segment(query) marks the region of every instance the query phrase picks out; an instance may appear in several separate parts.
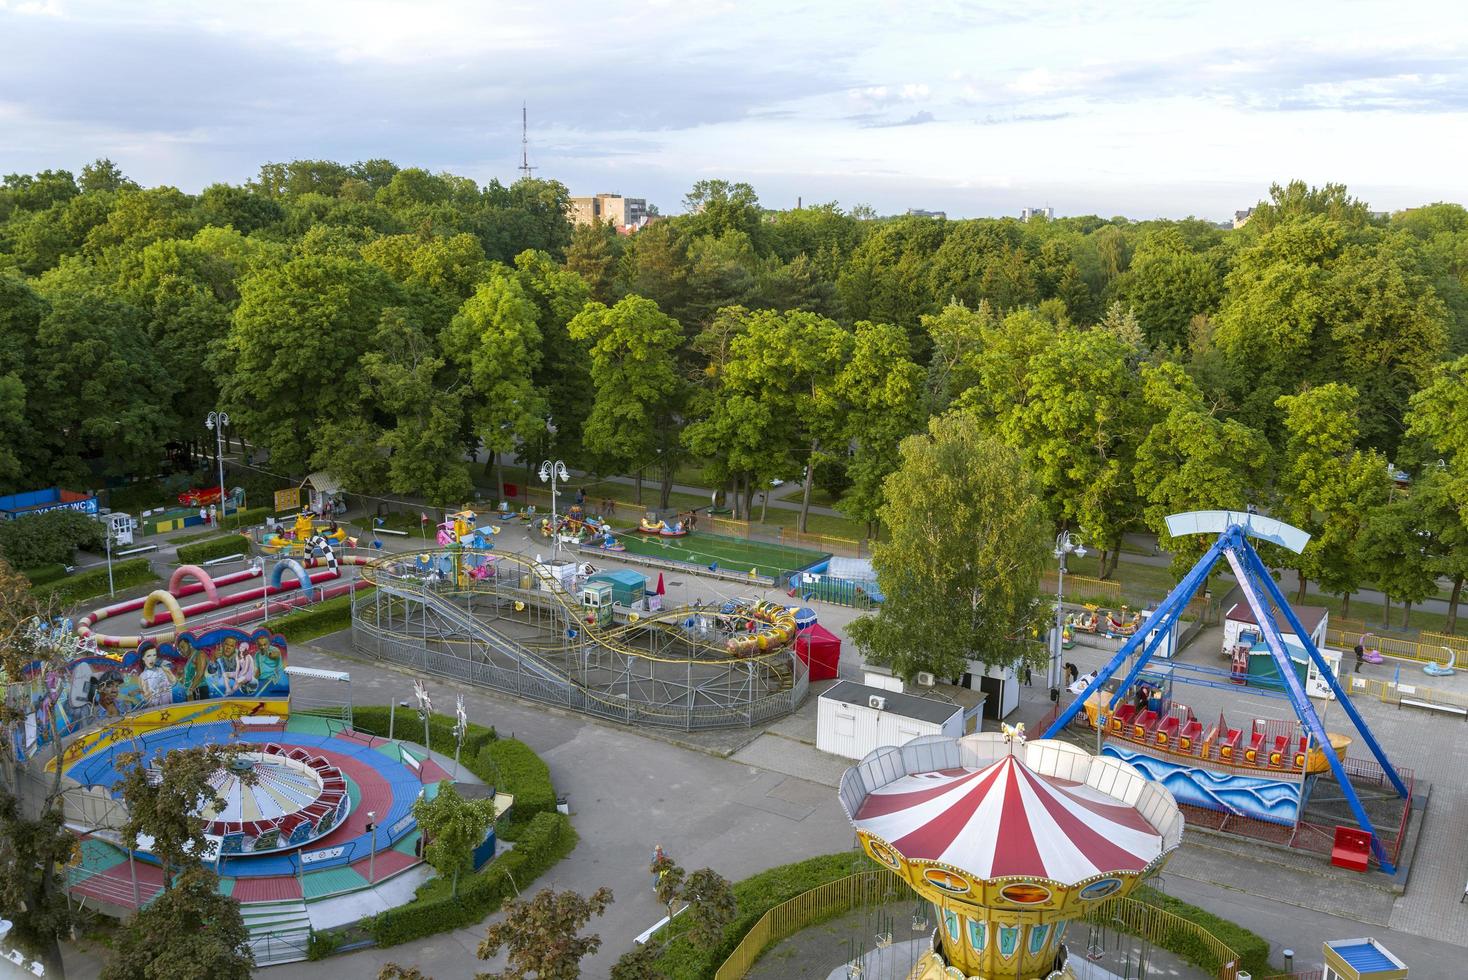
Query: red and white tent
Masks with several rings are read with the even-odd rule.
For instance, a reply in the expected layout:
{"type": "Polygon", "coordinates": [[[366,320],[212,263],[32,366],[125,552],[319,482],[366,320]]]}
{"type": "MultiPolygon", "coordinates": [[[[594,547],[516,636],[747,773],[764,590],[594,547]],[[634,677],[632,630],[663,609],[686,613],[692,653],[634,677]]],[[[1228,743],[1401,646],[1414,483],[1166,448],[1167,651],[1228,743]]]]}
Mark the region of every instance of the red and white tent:
{"type": "Polygon", "coordinates": [[[1020,876],[1074,883],[1105,873],[1140,872],[1164,851],[1164,838],[1135,807],[1085,784],[1036,773],[1014,754],[981,768],[956,768],[905,775],[870,791],[852,819],[856,827],[885,841],[909,860],[938,861],[981,878],[1020,876]]]}

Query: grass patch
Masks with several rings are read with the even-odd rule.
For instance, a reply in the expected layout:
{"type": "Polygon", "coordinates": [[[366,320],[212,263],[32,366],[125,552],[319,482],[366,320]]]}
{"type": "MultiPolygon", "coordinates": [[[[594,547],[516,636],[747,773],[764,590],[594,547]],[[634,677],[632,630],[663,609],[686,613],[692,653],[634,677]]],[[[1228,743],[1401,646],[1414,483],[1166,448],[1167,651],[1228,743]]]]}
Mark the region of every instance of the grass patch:
{"type": "Polygon", "coordinates": [[[625,545],[629,553],[703,566],[717,563],[719,568],[730,571],[745,571],[754,567],[760,575],[777,578],[784,573],[808,567],[827,556],[824,552],[698,531],[683,537],[671,538],[629,532],[618,536],[618,540],[625,545]]]}
{"type": "Polygon", "coordinates": [[[60,563],[51,563],[17,570],[30,581],[32,587],[46,585],[60,580],[65,577],[67,573],[65,565],[60,563]]]}
{"type": "MultiPolygon", "coordinates": [[[[1148,886],[1142,886],[1133,893],[1134,898],[1190,921],[1200,926],[1239,955],[1241,969],[1262,977],[1272,972],[1269,965],[1269,942],[1249,930],[1197,907],[1162,893],[1148,886]]],[[[1205,970],[1217,971],[1223,965],[1215,962],[1209,950],[1193,934],[1180,931],[1154,937],[1156,944],[1176,954],[1186,961],[1205,970]]]]}

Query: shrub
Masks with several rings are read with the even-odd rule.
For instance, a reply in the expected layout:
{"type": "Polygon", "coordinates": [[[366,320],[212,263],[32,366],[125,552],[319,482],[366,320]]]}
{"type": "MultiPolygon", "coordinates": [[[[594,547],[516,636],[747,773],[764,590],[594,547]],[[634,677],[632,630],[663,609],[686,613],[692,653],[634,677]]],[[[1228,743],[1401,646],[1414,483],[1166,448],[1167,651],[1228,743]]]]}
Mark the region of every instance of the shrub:
{"type": "MultiPolygon", "coordinates": [[[[1240,958],[1240,968],[1258,977],[1271,972],[1268,961],[1270,947],[1268,941],[1251,931],[1199,908],[1144,885],[1133,894],[1134,898],[1197,924],[1236,952],[1240,958]]],[[[1177,931],[1166,934],[1158,944],[1179,956],[1191,964],[1206,970],[1215,970],[1221,965],[1215,962],[1211,952],[1190,932],[1177,931]]]]}
{"type": "MultiPolygon", "coordinates": [[[[292,642],[297,642],[336,632],[351,625],[351,594],[334,597],[269,621],[270,628],[292,642]]],[[[360,595],[370,594],[371,589],[362,589],[360,595]]]]}
{"type": "Polygon", "coordinates": [[[66,565],[59,563],[52,563],[31,568],[19,569],[20,573],[28,579],[33,587],[57,581],[66,576],[66,565]]]}
{"type": "Polygon", "coordinates": [[[261,507],[251,507],[231,513],[220,519],[220,527],[231,528],[239,528],[264,523],[265,519],[275,514],[274,506],[263,506],[261,507]]]}
{"type": "MultiPolygon", "coordinates": [[[[683,980],[710,978],[759,919],[772,908],[818,886],[864,870],[876,869],[877,865],[859,854],[840,852],[772,868],[740,881],[733,886],[737,907],[735,918],[724,931],[722,942],[711,946],[696,943],[686,934],[690,924],[676,918],[668,930],[669,941],[659,961],[659,967],[668,977],[683,980]]],[[[845,909],[833,908],[830,915],[840,914],[845,909]]]]}
{"type": "Polygon", "coordinates": [[[56,563],[70,564],[78,548],[101,553],[105,547],[105,524],[78,511],[53,511],[0,522],[0,554],[14,567],[30,567],[56,563]]]}
{"type": "Polygon", "coordinates": [[[247,537],[234,533],[211,537],[197,543],[179,547],[176,552],[179,564],[200,564],[206,561],[231,555],[242,554],[248,556],[251,550],[251,542],[247,537]]]}
{"type": "Polygon", "coordinates": [[[514,739],[499,739],[484,746],[477,755],[473,771],[487,782],[493,779],[500,790],[515,795],[515,804],[511,813],[512,823],[501,832],[506,839],[518,839],[523,826],[537,815],[556,811],[556,796],[548,767],[538,755],[522,742],[514,739]]]}
{"type": "MultiPolygon", "coordinates": [[[[32,594],[43,601],[53,599],[62,606],[108,593],[108,568],[104,565],[32,589],[32,594]]],[[[157,579],[148,560],[143,557],[114,562],[112,567],[114,587],[118,590],[127,589],[157,579]]]]}
{"type": "Polygon", "coordinates": [[[317,931],[313,929],[308,939],[307,954],[307,959],[312,961],[324,959],[334,954],[341,947],[344,938],[341,932],[333,931],[317,931]]]}
{"type": "Polygon", "coordinates": [[[105,491],[107,504],[111,510],[130,513],[136,516],[140,511],[162,506],[167,498],[161,482],[155,478],[132,483],[105,491]]]}
{"type": "MultiPolygon", "coordinates": [[[[423,727],[415,708],[396,708],[397,717],[395,724],[389,726],[389,708],[384,706],[355,707],[353,713],[353,728],[386,738],[390,729],[396,739],[422,744],[423,727]]],[[[487,776],[475,763],[482,750],[497,738],[496,729],[469,722],[462,747],[461,761],[469,771],[488,783],[503,786],[496,778],[494,769],[489,769],[487,776]]],[[[435,713],[429,717],[430,749],[451,757],[455,752],[454,720],[451,716],[435,713]]]]}
{"type": "Polygon", "coordinates": [[[437,933],[476,924],[500,907],[504,900],[527,889],[532,881],[575,848],[577,838],[568,818],[558,813],[540,813],[531,821],[513,849],[496,857],[481,872],[461,881],[457,898],[450,896],[448,883],[436,878],[422,885],[413,901],[364,921],[364,925],[379,946],[395,945],[437,933]]]}

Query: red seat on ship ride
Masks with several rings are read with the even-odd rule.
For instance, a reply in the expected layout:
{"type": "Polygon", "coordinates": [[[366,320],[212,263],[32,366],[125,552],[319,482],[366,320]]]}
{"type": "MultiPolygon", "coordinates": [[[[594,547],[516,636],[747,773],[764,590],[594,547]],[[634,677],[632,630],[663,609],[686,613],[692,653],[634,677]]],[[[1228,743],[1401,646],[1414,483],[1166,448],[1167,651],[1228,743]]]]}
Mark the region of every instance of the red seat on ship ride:
{"type": "Polygon", "coordinates": [[[1111,719],[1111,730],[1115,732],[1121,732],[1129,725],[1136,714],[1136,705],[1132,703],[1126,703],[1118,706],[1111,719]]]}
{"type": "Polygon", "coordinates": [[[1140,714],[1136,719],[1133,725],[1133,733],[1135,738],[1144,740],[1156,724],[1158,716],[1156,711],[1149,709],[1140,714]]]}
{"type": "Polygon", "coordinates": [[[1276,737],[1273,744],[1273,748],[1269,754],[1269,765],[1272,767],[1283,768],[1285,764],[1286,749],[1289,743],[1289,737],[1284,735],[1276,737]]]}
{"type": "Polygon", "coordinates": [[[1252,734],[1249,746],[1245,751],[1244,756],[1246,762],[1253,764],[1258,763],[1258,755],[1266,738],[1265,733],[1256,731],[1252,734]]]}
{"type": "Polygon", "coordinates": [[[1155,735],[1156,744],[1166,747],[1176,735],[1180,725],[1179,717],[1172,716],[1164,720],[1156,730],[1155,735]]]}
{"type": "Polygon", "coordinates": [[[1193,752],[1197,746],[1196,744],[1202,731],[1202,724],[1197,718],[1189,720],[1182,729],[1179,738],[1179,750],[1185,752],[1193,752]]]}
{"type": "Polygon", "coordinates": [[[1233,761],[1242,737],[1241,729],[1229,728],[1219,743],[1219,756],[1225,761],[1233,761]]]}

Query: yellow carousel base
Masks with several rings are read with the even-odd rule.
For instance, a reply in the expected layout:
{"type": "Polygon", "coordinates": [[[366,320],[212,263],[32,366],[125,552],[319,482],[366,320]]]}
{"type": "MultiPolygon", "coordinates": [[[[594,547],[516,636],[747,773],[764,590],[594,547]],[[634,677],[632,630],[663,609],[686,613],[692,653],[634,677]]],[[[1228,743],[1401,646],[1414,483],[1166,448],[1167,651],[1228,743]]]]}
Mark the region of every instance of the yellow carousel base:
{"type": "Polygon", "coordinates": [[[1075,974],[1067,967],[1059,972],[1053,972],[1045,977],[992,976],[968,976],[955,967],[948,967],[940,954],[934,951],[929,951],[920,959],[907,976],[907,980],[1051,980],[1051,978],[1074,978],[1075,974]]]}

